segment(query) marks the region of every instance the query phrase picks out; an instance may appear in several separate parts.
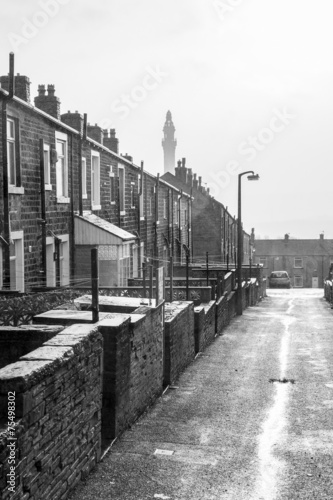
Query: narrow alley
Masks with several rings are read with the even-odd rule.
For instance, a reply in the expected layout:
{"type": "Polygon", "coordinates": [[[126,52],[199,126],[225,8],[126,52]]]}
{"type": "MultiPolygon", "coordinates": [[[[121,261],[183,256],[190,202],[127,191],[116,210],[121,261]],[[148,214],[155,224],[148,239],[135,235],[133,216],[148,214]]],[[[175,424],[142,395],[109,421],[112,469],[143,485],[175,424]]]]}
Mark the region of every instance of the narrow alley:
{"type": "Polygon", "coordinates": [[[237,317],[225,331],[204,353],[200,354],[180,378],[136,424],[121,436],[86,482],[79,485],[72,496],[71,500],[146,500],[150,499],[181,500],[264,500],[331,499],[333,495],[332,457],[333,433],[333,373],[332,310],[322,297],[323,293],[320,289],[294,289],[290,290],[268,290],[268,297],[257,306],[247,309],[241,317],[237,317]]]}

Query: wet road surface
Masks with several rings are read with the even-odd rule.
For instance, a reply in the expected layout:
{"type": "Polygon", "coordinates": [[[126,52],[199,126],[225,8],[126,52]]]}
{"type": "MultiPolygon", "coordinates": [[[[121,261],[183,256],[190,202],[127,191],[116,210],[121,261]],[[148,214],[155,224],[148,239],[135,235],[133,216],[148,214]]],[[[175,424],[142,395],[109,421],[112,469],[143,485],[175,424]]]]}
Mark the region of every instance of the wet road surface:
{"type": "Polygon", "coordinates": [[[217,337],[214,343],[191,364],[173,389],[169,389],[153,408],[117,441],[87,482],[78,486],[72,500],[146,500],[154,498],[176,500],[262,500],[333,499],[333,312],[323,298],[323,290],[292,289],[288,290],[268,290],[268,297],[257,306],[244,311],[243,316],[235,318],[221,337],[217,337]]]}

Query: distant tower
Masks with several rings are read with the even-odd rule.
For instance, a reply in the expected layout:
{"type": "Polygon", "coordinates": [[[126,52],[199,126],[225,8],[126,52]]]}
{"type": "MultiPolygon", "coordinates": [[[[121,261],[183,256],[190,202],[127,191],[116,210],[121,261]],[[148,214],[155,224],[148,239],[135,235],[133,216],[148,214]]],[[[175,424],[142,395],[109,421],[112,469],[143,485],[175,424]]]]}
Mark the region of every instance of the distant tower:
{"type": "Polygon", "coordinates": [[[164,139],[162,140],[162,144],[164,152],[164,173],[169,172],[173,174],[175,173],[175,153],[177,142],[174,137],[175,129],[174,125],[172,121],[172,116],[169,110],[166,115],[166,121],[163,129],[164,135],[164,139]]]}

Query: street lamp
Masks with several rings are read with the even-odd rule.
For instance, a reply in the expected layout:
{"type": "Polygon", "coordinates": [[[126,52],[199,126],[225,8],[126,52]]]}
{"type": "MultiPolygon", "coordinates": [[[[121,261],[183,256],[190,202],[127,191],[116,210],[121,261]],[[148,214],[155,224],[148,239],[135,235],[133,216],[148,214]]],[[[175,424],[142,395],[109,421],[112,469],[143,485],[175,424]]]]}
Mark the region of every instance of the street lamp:
{"type": "Polygon", "coordinates": [[[237,283],[238,281],[237,290],[237,306],[236,310],[238,315],[242,315],[242,309],[243,311],[242,302],[242,269],[243,247],[243,234],[241,216],[241,179],[243,175],[250,174],[247,179],[252,181],[259,180],[259,175],[254,173],[253,171],[246,171],[238,174],[238,223],[237,258],[237,283]]]}

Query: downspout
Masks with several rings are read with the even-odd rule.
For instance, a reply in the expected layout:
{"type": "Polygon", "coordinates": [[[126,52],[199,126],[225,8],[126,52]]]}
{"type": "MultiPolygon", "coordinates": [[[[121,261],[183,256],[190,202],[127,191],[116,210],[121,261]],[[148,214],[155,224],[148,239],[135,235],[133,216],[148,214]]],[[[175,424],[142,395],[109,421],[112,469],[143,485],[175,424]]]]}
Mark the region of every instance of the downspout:
{"type": "Polygon", "coordinates": [[[157,229],[159,224],[159,173],[157,173],[156,183],[155,202],[155,224],[154,245],[154,251],[155,263],[156,269],[159,265],[159,262],[158,257],[159,259],[158,250],[158,233],[157,229]]]}
{"type": "Polygon", "coordinates": [[[42,246],[42,286],[46,286],[47,269],[46,260],[46,205],[45,182],[45,174],[44,151],[44,140],[40,139],[39,143],[40,153],[40,181],[41,203],[41,219],[40,224],[41,222],[42,242],[41,240],[42,246]]]}
{"type": "Polygon", "coordinates": [[[13,98],[15,89],[14,72],[14,53],[11,52],[9,56],[9,93],[8,97],[4,97],[2,108],[2,148],[3,170],[3,191],[4,217],[3,230],[5,242],[6,242],[3,248],[3,284],[4,288],[10,288],[10,253],[9,249],[10,245],[10,227],[9,210],[10,212],[9,203],[9,190],[8,167],[7,142],[7,103],[13,98]]]}
{"type": "Polygon", "coordinates": [[[142,274],[141,267],[141,215],[142,217],[141,210],[141,199],[143,192],[143,168],[144,162],[142,161],[141,160],[140,179],[139,191],[138,210],[137,212],[138,216],[138,220],[137,229],[138,227],[137,236],[139,245],[138,250],[138,260],[137,265],[139,273],[138,273],[140,278],[142,274]]]}
{"type": "Polygon", "coordinates": [[[70,280],[74,284],[75,270],[75,234],[74,225],[75,221],[74,214],[74,190],[73,167],[73,134],[70,137],[70,171],[71,193],[70,201],[71,221],[71,234],[70,257],[71,261],[70,270],[70,280]]]}
{"type": "Polygon", "coordinates": [[[178,214],[179,232],[180,251],[180,265],[182,262],[182,241],[181,237],[182,233],[181,226],[181,200],[183,196],[183,190],[181,190],[181,193],[178,199],[178,214]]]}
{"type": "Polygon", "coordinates": [[[10,288],[10,254],[9,250],[10,242],[10,232],[9,209],[8,175],[7,139],[7,98],[4,99],[2,106],[2,147],[3,169],[3,206],[4,214],[3,231],[5,243],[3,246],[3,288],[10,288]]]}
{"type": "Polygon", "coordinates": [[[191,188],[191,190],[190,197],[191,195],[190,203],[191,219],[190,217],[191,225],[191,230],[190,228],[191,234],[191,242],[190,240],[191,248],[191,261],[193,264],[193,188],[191,188]]]}

